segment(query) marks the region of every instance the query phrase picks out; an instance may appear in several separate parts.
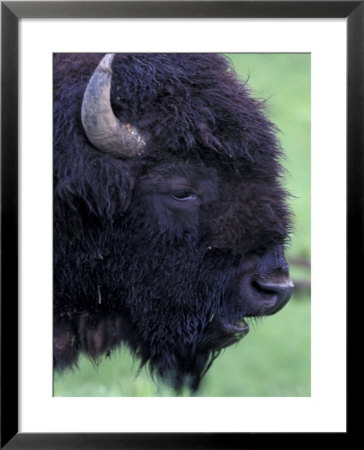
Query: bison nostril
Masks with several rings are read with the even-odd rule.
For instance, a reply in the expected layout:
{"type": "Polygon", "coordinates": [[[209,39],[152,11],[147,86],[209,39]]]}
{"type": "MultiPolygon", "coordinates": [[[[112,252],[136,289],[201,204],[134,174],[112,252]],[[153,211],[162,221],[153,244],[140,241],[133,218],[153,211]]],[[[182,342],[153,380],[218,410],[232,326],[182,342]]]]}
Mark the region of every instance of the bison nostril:
{"type": "Polygon", "coordinates": [[[277,279],[263,278],[255,279],[252,283],[253,288],[258,292],[263,299],[268,300],[273,300],[274,304],[268,307],[264,312],[265,315],[269,315],[273,314],[277,312],[284,307],[290,298],[293,291],[294,286],[291,279],[289,277],[285,277],[282,279],[277,279]]]}

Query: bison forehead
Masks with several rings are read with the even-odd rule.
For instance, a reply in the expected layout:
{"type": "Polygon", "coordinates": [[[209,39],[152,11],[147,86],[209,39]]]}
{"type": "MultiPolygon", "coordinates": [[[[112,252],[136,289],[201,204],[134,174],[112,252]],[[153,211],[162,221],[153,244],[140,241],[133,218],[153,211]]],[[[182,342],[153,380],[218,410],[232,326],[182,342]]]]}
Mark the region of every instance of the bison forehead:
{"type": "MultiPolygon", "coordinates": [[[[266,177],[280,170],[279,165],[273,162],[280,157],[280,148],[275,135],[276,129],[264,114],[263,103],[252,98],[246,85],[239,80],[235,72],[222,55],[206,54],[171,54],[165,55],[155,54],[123,55],[117,54],[113,63],[112,71],[111,101],[115,115],[124,123],[128,123],[139,128],[148,141],[148,156],[163,157],[166,151],[183,158],[200,157],[204,160],[212,157],[226,165],[237,163],[237,170],[243,172],[248,168],[266,177]]],[[[55,128],[55,141],[64,142],[66,130],[71,128],[76,135],[80,133],[79,146],[82,142],[78,118],[85,89],[92,74],[101,58],[101,55],[77,54],[57,54],[54,59],[54,78],[55,112],[59,125],[62,121],[62,129],[55,128]]],[[[65,144],[62,151],[67,151],[65,144]]],[[[73,146],[68,146],[72,152],[73,146]]]]}
{"type": "Polygon", "coordinates": [[[246,85],[239,80],[236,74],[222,55],[204,54],[171,54],[167,55],[147,54],[145,55],[117,55],[113,67],[115,73],[112,83],[111,97],[115,112],[121,121],[131,122],[148,135],[154,154],[161,148],[162,154],[167,149],[177,155],[187,151],[195,155],[199,152],[205,158],[217,153],[228,158],[237,158],[262,165],[280,154],[279,146],[275,137],[275,126],[264,116],[263,103],[252,98],[246,85]]]}

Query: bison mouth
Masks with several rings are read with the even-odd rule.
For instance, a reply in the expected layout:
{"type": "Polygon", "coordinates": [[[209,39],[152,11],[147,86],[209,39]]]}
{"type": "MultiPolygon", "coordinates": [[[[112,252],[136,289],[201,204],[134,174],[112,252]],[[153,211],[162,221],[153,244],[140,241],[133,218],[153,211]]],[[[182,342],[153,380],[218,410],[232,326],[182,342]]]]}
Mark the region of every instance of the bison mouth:
{"type": "Polygon", "coordinates": [[[232,298],[235,305],[241,305],[241,309],[239,316],[244,318],[236,320],[223,318],[211,328],[215,337],[214,344],[214,349],[219,350],[227,347],[239,341],[248,334],[250,328],[245,318],[254,318],[272,315],[276,313],[284,307],[290,298],[294,287],[287,270],[276,270],[269,275],[247,274],[240,275],[237,279],[235,290],[232,298]]]}
{"type": "Polygon", "coordinates": [[[214,346],[212,347],[216,350],[220,350],[240,341],[244,337],[248,334],[249,330],[249,325],[242,319],[233,323],[225,321],[221,321],[217,326],[216,334],[217,338],[214,346]]]}

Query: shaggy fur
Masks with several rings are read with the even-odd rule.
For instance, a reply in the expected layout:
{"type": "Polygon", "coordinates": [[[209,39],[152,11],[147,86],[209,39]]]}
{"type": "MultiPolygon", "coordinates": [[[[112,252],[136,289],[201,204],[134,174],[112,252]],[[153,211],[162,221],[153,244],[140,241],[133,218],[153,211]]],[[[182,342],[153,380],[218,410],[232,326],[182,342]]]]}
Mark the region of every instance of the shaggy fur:
{"type": "Polygon", "coordinates": [[[262,103],[252,98],[246,85],[242,83],[223,56],[210,54],[158,54],[116,55],[113,65],[111,100],[115,115],[123,122],[136,126],[146,138],[147,146],[144,153],[127,161],[110,156],[94,148],[84,133],[80,117],[81,103],[87,83],[103,55],[93,54],[56,54],[54,58],[54,362],[57,369],[76,364],[80,351],[95,359],[125,342],[143,365],[148,363],[152,372],[171,380],[177,388],[187,383],[192,389],[197,389],[201,378],[221,348],[237,341],[241,336],[229,332],[226,325],[245,317],[262,315],[265,311],[251,287],[253,278],[287,268],[283,253],[289,230],[289,213],[285,202],[286,194],[280,185],[281,168],[279,161],[281,154],[274,127],[264,114],[262,103]],[[198,194],[190,201],[176,201],[170,194],[183,188],[198,194]]]}

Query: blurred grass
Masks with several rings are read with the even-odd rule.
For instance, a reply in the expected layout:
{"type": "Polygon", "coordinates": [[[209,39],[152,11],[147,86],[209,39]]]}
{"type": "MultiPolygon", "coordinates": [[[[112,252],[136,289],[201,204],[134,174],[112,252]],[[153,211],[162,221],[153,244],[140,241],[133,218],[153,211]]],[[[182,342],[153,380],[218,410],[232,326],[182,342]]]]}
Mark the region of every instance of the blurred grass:
{"type": "MultiPolygon", "coordinates": [[[[299,287],[301,280],[310,281],[310,243],[310,54],[228,54],[231,61],[243,80],[249,79],[249,85],[254,96],[263,99],[267,99],[268,115],[280,130],[279,138],[287,158],[282,162],[289,172],[284,181],[287,189],[293,196],[290,201],[294,215],[295,232],[287,252],[293,280],[299,287]]],[[[285,308],[276,315],[252,322],[250,333],[238,344],[225,350],[213,364],[202,383],[198,396],[310,396],[310,304],[309,289],[298,290],[285,308]]],[[[123,349],[113,353],[110,358],[103,358],[98,366],[81,356],[78,369],[54,375],[54,396],[175,396],[174,390],[163,384],[153,382],[145,369],[137,376],[138,362],[134,362],[127,350],[123,349]]],[[[179,395],[190,395],[187,391],[179,395]]]]}

